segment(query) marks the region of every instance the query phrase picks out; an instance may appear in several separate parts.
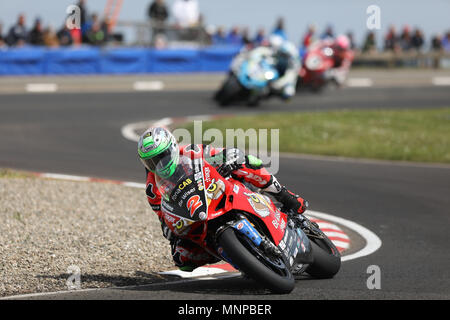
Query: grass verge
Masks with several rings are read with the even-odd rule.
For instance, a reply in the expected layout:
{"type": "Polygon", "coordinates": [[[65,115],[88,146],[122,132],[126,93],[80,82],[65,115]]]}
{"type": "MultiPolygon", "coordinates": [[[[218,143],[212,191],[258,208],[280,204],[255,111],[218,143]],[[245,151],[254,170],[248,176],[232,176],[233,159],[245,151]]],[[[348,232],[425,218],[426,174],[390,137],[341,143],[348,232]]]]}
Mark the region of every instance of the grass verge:
{"type": "Polygon", "coordinates": [[[32,178],[34,177],[33,174],[26,172],[14,170],[6,168],[0,168],[0,178],[32,178]]]}
{"type": "MultiPolygon", "coordinates": [[[[440,108],[438,109],[419,109],[409,110],[337,111],[315,112],[280,113],[265,114],[227,118],[203,123],[203,131],[213,128],[219,129],[226,138],[226,129],[279,129],[279,144],[280,152],[285,152],[363,158],[425,162],[431,162],[450,163],[450,108],[440,108]]],[[[194,128],[192,123],[184,125],[190,132],[193,137],[194,128]]],[[[268,143],[270,149],[270,134],[268,143]]]]}

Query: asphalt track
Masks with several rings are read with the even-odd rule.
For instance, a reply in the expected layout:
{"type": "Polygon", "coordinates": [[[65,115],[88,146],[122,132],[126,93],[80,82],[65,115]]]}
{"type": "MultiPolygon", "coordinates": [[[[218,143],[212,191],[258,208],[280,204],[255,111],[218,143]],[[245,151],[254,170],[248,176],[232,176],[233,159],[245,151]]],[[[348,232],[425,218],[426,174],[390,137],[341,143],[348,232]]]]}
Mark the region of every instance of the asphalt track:
{"type": "MultiPolygon", "coordinates": [[[[448,247],[450,219],[450,170],[448,166],[428,166],[305,158],[281,158],[279,177],[281,182],[310,200],[312,209],[330,213],[356,222],[375,232],[383,242],[382,247],[372,255],[345,262],[339,274],[332,280],[299,280],[293,293],[282,299],[450,299],[450,260],[448,247]],[[367,268],[371,265],[378,265],[381,271],[381,290],[368,290],[366,283],[368,277],[367,268]]],[[[121,136],[120,128],[129,123],[172,116],[227,113],[349,109],[375,109],[449,107],[450,103],[450,90],[445,87],[424,86],[411,88],[347,88],[340,91],[330,91],[322,95],[306,94],[296,97],[289,105],[273,99],[257,110],[238,106],[220,110],[211,103],[209,91],[184,91],[137,93],[107,93],[1,95],[0,100],[0,167],[5,167],[37,171],[73,174],[140,182],[144,180],[143,171],[136,157],[136,146],[121,136]]],[[[131,288],[71,292],[54,296],[45,296],[37,298],[82,299],[278,299],[248,280],[239,278],[209,281],[197,281],[174,285],[161,284],[131,288]]]]}

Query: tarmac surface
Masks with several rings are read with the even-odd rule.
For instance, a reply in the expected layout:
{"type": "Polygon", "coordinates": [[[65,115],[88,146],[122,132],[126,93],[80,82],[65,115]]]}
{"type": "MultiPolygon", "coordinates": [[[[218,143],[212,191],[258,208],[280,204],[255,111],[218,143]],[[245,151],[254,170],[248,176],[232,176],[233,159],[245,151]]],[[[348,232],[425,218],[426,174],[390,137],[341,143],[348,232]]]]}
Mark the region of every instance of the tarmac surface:
{"type": "MultiPolygon", "coordinates": [[[[343,263],[341,270],[333,280],[299,280],[294,291],[286,296],[271,295],[251,281],[241,278],[170,283],[145,286],[59,293],[54,295],[38,296],[32,299],[223,299],[450,299],[450,260],[448,247],[450,219],[450,167],[445,165],[404,164],[379,161],[338,160],[333,158],[300,156],[281,158],[278,180],[310,201],[311,209],[329,213],[358,223],[374,232],[382,241],[382,247],[371,255],[343,263]],[[370,290],[367,286],[367,268],[372,265],[380,266],[381,274],[381,289],[370,290]]],[[[327,91],[320,95],[306,93],[298,96],[287,104],[275,99],[264,103],[256,109],[239,106],[221,109],[212,104],[210,90],[168,90],[145,92],[109,92],[1,94],[0,99],[0,167],[37,171],[81,175],[140,182],[144,182],[144,173],[136,155],[136,145],[122,137],[120,129],[129,123],[162,118],[206,114],[266,112],[340,110],[345,109],[395,109],[448,107],[450,103],[450,91],[448,87],[419,84],[415,86],[403,85],[389,87],[351,88],[327,91]]]]}

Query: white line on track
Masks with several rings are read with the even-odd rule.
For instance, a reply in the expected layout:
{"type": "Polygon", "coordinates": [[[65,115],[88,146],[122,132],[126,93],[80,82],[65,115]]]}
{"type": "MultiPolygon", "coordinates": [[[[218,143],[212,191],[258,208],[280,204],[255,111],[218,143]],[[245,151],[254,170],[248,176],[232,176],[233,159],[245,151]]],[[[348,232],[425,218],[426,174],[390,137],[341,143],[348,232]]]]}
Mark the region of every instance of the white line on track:
{"type": "Polygon", "coordinates": [[[431,79],[433,80],[432,81],[433,85],[440,86],[450,86],[450,77],[435,77],[431,79]]]}
{"type": "Polygon", "coordinates": [[[141,189],[145,189],[146,187],[146,185],[142,183],[130,182],[125,182],[121,185],[128,187],[141,189]]]}
{"type": "Polygon", "coordinates": [[[138,81],[133,83],[133,88],[136,91],[159,91],[163,90],[165,86],[163,82],[161,81],[138,81]]]}
{"type": "Polygon", "coordinates": [[[352,254],[348,255],[342,257],[342,261],[347,261],[363,257],[371,254],[378,250],[381,247],[382,243],[381,239],[374,233],[368,229],[352,221],[326,213],[315,211],[309,211],[308,214],[314,217],[326,220],[337,223],[350,229],[354,231],[363,237],[366,243],[365,247],[358,251],[352,254]]]}
{"type": "Polygon", "coordinates": [[[328,237],[332,237],[337,239],[338,238],[345,240],[349,240],[349,238],[345,233],[337,232],[327,231],[326,233],[328,237]]]}
{"type": "Polygon", "coordinates": [[[25,86],[25,90],[28,92],[33,93],[45,93],[54,92],[58,91],[58,85],[54,83],[30,83],[25,86]]]}
{"type": "Polygon", "coordinates": [[[322,229],[331,229],[339,231],[342,230],[336,226],[333,224],[332,224],[325,222],[319,221],[321,222],[317,222],[321,230],[322,229]]]}
{"type": "Polygon", "coordinates": [[[88,177],[76,176],[72,175],[58,174],[48,173],[44,173],[40,175],[43,178],[55,179],[60,180],[80,181],[90,181],[90,178],[88,177]]]}
{"type": "Polygon", "coordinates": [[[350,87],[369,87],[373,86],[373,80],[369,78],[349,78],[346,83],[347,86],[350,87]]]}

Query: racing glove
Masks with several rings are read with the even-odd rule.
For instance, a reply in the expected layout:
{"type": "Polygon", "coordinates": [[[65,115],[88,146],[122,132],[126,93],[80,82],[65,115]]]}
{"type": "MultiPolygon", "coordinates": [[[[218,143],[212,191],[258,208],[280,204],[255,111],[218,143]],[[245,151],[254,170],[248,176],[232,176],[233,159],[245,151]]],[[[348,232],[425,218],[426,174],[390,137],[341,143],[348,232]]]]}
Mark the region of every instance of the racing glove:
{"type": "Polygon", "coordinates": [[[218,167],[217,170],[220,175],[224,177],[228,177],[229,176],[235,171],[243,167],[244,162],[245,164],[245,159],[244,155],[239,149],[231,148],[225,151],[224,157],[225,162],[218,167]]]}
{"type": "Polygon", "coordinates": [[[226,163],[225,163],[219,166],[217,169],[218,172],[221,176],[226,177],[230,176],[234,171],[239,169],[242,168],[242,164],[236,163],[238,162],[232,161],[234,162],[226,163]]]}

